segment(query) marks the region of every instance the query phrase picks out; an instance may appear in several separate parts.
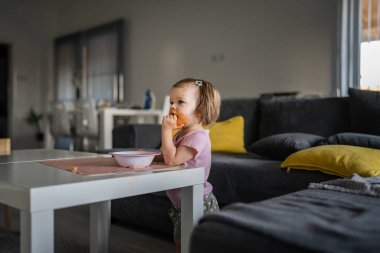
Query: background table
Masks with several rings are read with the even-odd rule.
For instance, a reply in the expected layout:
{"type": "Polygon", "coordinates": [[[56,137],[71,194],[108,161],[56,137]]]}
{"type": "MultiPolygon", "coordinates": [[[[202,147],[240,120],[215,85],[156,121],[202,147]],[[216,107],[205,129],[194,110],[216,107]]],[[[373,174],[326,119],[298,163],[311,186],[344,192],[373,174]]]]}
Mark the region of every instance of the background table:
{"type": "Polygon", "coordinates": [[[135,117],[137,118],[137,123],[145,123],[145,117],[151,117],[155,118],[155,122],[159,124],[161,123],[163,112],[162,110],[147,110],[127,109],[109,108],[105,108],[99,111],[100,117],[100,138],[99,149],[108,149],[112,148],[112,131],[114,127],[114,116],[135,117]]]}
{"type": "MultiPolygon", "coordinates": [[[[99,120],[99,149],[108,149],[112,148],[112,131],[114,127],[114,119],[116,116],[127,117],[131,117],[136,118],[136,123],[146,123],[148,118],[153,118],[153,122],[160,124],[163,116],[163,110],[152,110],[134,109],[112,108],[103,108],[98,110],[99,120]]],[[[46,148],[53,148],[54,144],[54,140],[51,131],[51,125],[49,120],[45,120],[44,129],[44,137],[45,135],[44,146],[46,148]]],[[[73,107],[71,113],[74,113],[74,109],[73,107]]],[[[49,118],[49,115],[46,117],[49,118]]]]}

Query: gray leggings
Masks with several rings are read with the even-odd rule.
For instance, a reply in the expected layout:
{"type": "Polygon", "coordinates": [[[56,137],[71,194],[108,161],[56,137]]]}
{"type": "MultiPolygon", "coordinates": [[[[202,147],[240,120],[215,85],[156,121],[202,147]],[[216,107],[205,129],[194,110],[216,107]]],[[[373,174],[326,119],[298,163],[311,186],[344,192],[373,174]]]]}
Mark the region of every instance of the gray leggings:
{"type": "MultiPolygon", "coordinates": [[[[180,205],[176,206],[173,205],[170,209],[169,211],[169,215],[173,223],[174,227],[174,231],[173,235],[175,241],[180,241],[181,239],[181,207],[180,205]]],[[[203,207],[204,213],[205,214],[212,212],[219,211],[219,206],[217,200],[213,194],[209,193],[210,194],[204,195],[204,203],[203,207]]]]}

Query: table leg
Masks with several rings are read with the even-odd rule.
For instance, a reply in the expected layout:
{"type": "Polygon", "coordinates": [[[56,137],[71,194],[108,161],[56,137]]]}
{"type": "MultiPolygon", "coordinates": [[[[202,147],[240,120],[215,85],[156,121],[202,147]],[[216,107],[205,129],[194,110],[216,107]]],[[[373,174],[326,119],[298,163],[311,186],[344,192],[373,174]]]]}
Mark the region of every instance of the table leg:
{"type": "Polygon", "coordinates": [[[26,211],[21,210],[20,213],[20,245],[21,253],[42,253],[40,252],[53,253],[54,251],[54,210],[43,211],[31,213],[26,211]]]}
{"type": "Polygon", "coordinates": [[[12,227],[12,208],[9,206],[8,205],[4,205],[4,227],[5,231],[11,231],[12,227]]]}
{"type": "Polygon", "coordinates": [[[112,148],[112,132],[114,125],[113,119],[114,121],[114,119],[112,114],[106,110],[100,114],[100,145],[99,143],[100,149],[108,149],[112,148]]]}
{"type": "Polygon", "coordinates": [[[190,239],[191,233],[193,229],[194,225],[196,225],[198,221],[203,215],[203,184],[199,184],[201,185],[196,185],[182,188],[181,217],[181,253],[189,253],[190,239]]]}
{"type": "Polygon", "coordinates": [[[108,253],[108,245],[110,229],[110,221],[111,201],[109,200],[90,204],[90,253],[108,253]]]}

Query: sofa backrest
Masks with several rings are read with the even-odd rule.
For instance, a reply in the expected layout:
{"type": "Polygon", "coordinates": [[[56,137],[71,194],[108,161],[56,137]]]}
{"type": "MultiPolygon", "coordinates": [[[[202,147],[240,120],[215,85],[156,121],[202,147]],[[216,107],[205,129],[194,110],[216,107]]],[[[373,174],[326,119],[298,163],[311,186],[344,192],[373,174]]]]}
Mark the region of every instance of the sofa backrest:
{"type": "Polygon", "coordinates": [[[219,122],[241,114],[244,118],[244,137],[245,147],[249,147],[253,143],[262,138],[275,134],[290,132],[300,132],[320,135],[326,137],[342,132],[350,132],[350,113],[348,97],[333,97],[329,98],[272,98],[268,99],[250,98],[234,98],[222,100],[219,122]]]}
{"type": "Polygon", "coordinates": [[[290,132],[301,132],[319,135],[327,137],[340,132],[346,132],[350,131],[350,116],[349,101],[347,97],[333,97],[329,98],[297,99],[271,99],[269,100],[263,99],[259,101],[260,114],[259,131],[259,139],[275,134],[290,132]]]}
{"type": "Polygon", "coordinates": [[[259,135],[258,134],[258,121],[259,117],[258,116],[258,98],[240,98],[238,99],[226,99],[222,100],[220,114],[218,121],[223,121],[232,117],[240,115],[244,117],[244,139],[245,147],[250,146],[254,141],[258,140],[259,135]]]}

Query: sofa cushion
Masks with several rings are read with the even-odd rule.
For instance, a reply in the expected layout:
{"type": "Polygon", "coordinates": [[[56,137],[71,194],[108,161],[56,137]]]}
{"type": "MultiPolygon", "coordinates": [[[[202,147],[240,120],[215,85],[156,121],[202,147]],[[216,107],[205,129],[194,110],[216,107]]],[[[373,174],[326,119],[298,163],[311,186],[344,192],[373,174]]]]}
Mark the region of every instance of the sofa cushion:
{"type": "Polygon", "coordinates": [[[289,155],[300,150],[306,149],[317,145],[321,142],[325,140],[325,138],[321,136],[317,135],[301,133],[283,133],[269,136],[259,140],[250,146],[248,150],[257,154],[271,158],[280,160],[284,160],[289,155]]]}
{"type": "Polygon", "coordinates": [[[349,91],[349,99],[351,115],[351,131],[354,132],[370,134],[380,135],[380,92],[372,91],[368,91],[350,88],[349,91]]]}
{"type": "Polygon", "coordinates": [[[356,133],[348,132],[344,132],[346,133],[341,133],[331,136],[327,138],[325,144],[329,144],[350,145],[371,148],[380,149],[380,136],[374,135],[356,133]]]}
{"type": "Polygon", "coordinates": [[[252,153],[243,154],[223,153],[212,153],[212,165],[208,181],[213,185],[213,192],[221,207],[234,202],[248,202],[257,201],[274,197],[306,188],[312,182],[319,182],[337,178],[337,176],[330,175],[317,171],[293,170],[289,174],[287,171],[280,168],[281,162],[261,157],[252,153]]]}
{"type": "Polygon", "coordinates": [[[259,118],[258,103],[256,98],[238,98],[234,99],[226,99],[222,100],[219,121],[223,121],[235,116],[241,115],[244,119],[244,143],[246,148],[252,144],[255,141],[259,139],[258,132],[258,120],[259,118]]]}
{"type": "Polygon", "coordinates": [[[376,176],[380,175],[380,150],[346,145],[324,145],[299,151],[289,156],[281,165],[282,168],[298,169],[305,170],[318,170],[324,173],[335,175],[343,177],[347,177],[355,173],[363,177],[376,176]]]}
{"type": "Polygon", "coordinates": [[[293,132],[299,132],[319,135],[322,136],[327,137],[340,132],[349,132],[350,117],[348,98],[338,98],[301,99],[280,99],[260,100],[260,139],[275,134],[293,132]]]}
{"type": "Polygon", "coordinates": [[[211,143],[211,149],[214,153],[218,151],[221,152],[242,153],[246,153],[244,146],[244,118],[241,116],[236,116],[221,122],[217,122],[210,127],[209,128],[209,132],[211,143]]]}

